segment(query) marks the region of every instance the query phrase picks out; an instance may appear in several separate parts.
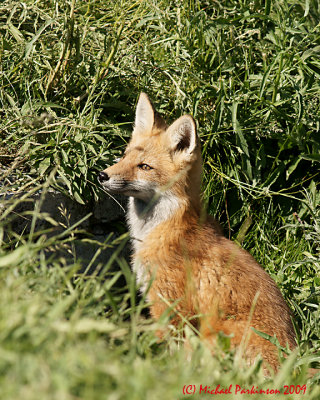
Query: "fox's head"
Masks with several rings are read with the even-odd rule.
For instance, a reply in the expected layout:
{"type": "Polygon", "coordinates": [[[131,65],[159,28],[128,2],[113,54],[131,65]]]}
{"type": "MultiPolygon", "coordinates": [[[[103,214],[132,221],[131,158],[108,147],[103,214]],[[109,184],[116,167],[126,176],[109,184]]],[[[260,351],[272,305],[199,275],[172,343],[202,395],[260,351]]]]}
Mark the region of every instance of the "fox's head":
{"type": "Polygon", "coordinates": [[[134,197],[147,202],[155,197],[168,194],[176,196],[181,199],[190,200],[195,205],[199,203],[200,193],[201,170],[202,166],[200,146],[194,119],[189,115],[185,115],[179,118],[168,127],[156,111],[145,93],[141,93],[137,104],[134,128],[131,139],[122,158],[112,166],[99,173],[99,180],[105,190],[110,193],[117,193],[134,197]]]}

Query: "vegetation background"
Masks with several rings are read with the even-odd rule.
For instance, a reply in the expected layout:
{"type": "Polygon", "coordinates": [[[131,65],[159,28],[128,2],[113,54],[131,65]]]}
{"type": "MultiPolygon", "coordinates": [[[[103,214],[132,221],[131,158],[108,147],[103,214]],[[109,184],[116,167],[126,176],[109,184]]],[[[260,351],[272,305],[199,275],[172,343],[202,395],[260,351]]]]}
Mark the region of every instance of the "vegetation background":
{"type": "MultiPolygon", "coordinates": [[[[3,0],[0,5],[0,129],[1,192],[0,241],[0,399],[183,399],[183,385],[233,386],[233,394],[219,397],[227,399],[266,399],[262,394],[235,395],[235,386],[279,389],[288,384],[295,393],[272,398],[320,400],[320,388],[315,377],[308,379],[307,366],[319,367],[320,353],[320,209],[319,205],[320,119],[320,3],[316,0],[213,1],[43,0],[3,0]],[[126,262],[118,256],[116,246],[114,257],[89,274],[82,272],[88,268],[78,258],[45,257],[47,249],[71,246],[79,228],[71,225],[63,234],[51,236],[46,232],[17,233],[10,229],[18,203],[50,185],[66,193],[79,203],[89,204],[101,195],[95,174],[122,152],[130,135],[136,101],[141,90],[147,92],[159,110],[170,122],[183,113],[191,113],[198,122],[205,165],[204,196],[209,212],[220,220],[227,235],[247,248],[275,280],[293,311],[299,333],[297,350],[284,359],[278,373],[265,379],[260,362],[249,368],[243,366],[239,354],[229,351],[227,338],[220,337],[221,349],[213,358],[190,329],[185,330],[195,351],[187,362],[180,339],[171,338],[159,345],[154,336],[155,324],[145,317],[146,301],[138,297],[134,279],[126,262]]],[[[48,216],[40,213],[37,202],[32,217],[33,228],[37,219],[46,219],[54,225],[48,216]]],[[[188,398],[205,398],[213,395],[196,394],[188,398]]],[[[107,238],[102,247],[112,245],[107,238]]]]}

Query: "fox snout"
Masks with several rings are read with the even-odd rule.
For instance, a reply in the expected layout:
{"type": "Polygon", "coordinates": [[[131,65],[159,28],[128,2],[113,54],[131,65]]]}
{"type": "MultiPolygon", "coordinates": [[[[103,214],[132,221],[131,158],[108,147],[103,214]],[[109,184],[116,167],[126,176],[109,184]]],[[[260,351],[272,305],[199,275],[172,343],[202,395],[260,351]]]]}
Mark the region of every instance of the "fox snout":
{"type": "Polygon", "coordinates": [[[98,180],[101,185],[105,191],[111,194],[120,194],[131,197],[136,197],[141,199],[147,201],[151,200],[154,196],[156,191],[156,185],[154,182],[140,179],[133,174],[132,168],[124,171],[116,164],[107,169],[98,173],[98,180]]]}
{"type": "Polygon", "coordinates": [[[109,180],[109,176],[106,172],[102,171],[100,171],[98,175],[98,180],[100,184],[104,184],[103,183],[108,181],[109,180]]]}

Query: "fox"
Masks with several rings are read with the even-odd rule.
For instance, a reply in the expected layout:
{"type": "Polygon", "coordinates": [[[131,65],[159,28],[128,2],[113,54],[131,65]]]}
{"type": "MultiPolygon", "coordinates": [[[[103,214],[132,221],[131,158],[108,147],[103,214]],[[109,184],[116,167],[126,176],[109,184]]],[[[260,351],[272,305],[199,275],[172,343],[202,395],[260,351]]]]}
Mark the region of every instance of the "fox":
{"type": "Polygon", "coordinates": [[[244,356],[247,363],[253,364],[259,355],[275,372],[280,364],[278,347],[258,331],[276,338],[281,346],[291,350],[296,347],[295,334],[291,312],[275,282],[250,254],[234,242],[224,237],[221,228],[204,211],[201,189],[203,164],[200,141],[195,121],[191,115],[183,115],[169,126],[155,109],[146,93],[141,93],[137,103],[132,136],[121,159],[113,165],[98,173],[98,179],[104,190],[111,194],[121,194],[129,197],[127,217],[133,250],[132,267],[141,292],[145,293],[150,306],[151,317],[156,321],[169,312],[171,325],[179,327],[189,320],[204,341],[214,348],[220,333],[230,338],[231,348],[237,349],[245,343],[244,356]]]}

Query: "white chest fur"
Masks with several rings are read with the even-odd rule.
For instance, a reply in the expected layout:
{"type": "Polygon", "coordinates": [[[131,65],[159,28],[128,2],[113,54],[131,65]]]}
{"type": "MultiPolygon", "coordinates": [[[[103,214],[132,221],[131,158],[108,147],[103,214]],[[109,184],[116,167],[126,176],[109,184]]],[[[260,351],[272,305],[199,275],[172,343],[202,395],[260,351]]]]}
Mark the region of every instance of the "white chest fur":
{"type": "Polygon", "coordinates": [[[129,199],[128,221],[130,229],[131,239],[132,237],[135,252],[137,252],[143,244],[143,241],[150,232],[161,223],[172,217],[172,216],[180,206],[178,198],[170,193],[166,193],[161,195],[158,199],[154,199],[147,203],[139,199],[131,197],[129,199]]]}
{"type": "MultiPolygon", "coordinates": [[[[132,197],[129,198],[128,225],[129,223],[131,237],[134,249],[133,261],[132,265],[133,269],[136,274],[138,284],[141,285],[141,291],[144,292],[146,290],[150,276],[149,269],[153,266],[146,265],[147,261],[143,261],[139,259],[139,252],[144,246],[146,237],[161,223],[172,217],[172,216],[180,206],[178,198],[170,193],[166,193],[157,198],[148,203],[136,198],[132,197]]],[[[150,248],[150,253],[153,251],[150,248]]]]}

